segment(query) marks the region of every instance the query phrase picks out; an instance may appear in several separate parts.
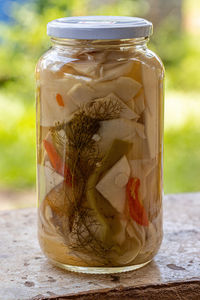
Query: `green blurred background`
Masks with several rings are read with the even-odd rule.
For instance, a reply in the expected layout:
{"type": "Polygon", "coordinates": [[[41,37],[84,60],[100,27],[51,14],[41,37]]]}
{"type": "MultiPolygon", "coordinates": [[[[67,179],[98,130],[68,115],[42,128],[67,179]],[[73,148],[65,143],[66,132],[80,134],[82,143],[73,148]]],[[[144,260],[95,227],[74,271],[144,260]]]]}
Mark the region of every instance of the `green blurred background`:
{"type": "Polygon", "coordinates": [[[147,18],[154,23],[154,34],[149,45],[150,49],[154,50],[162,59],[165,65],[166,71],[165,129],[164,181],[165,193],[188,192],[200,191],[200,98],[200,18],[200,1],[196,0],[117,0],[61,0],[1,1],[4,13],[8,15],[9,22],[1,21],[0,26],[0,152],[0,192],[11,191],[34,189],[35,183],[35,112],[34,89],[34,70],[36,62],[42,53],[50,47],[50,41],[46,34],[46,23],[53,19],[66,16],[87,15],[115,15],[138,16],[147,18]]]}

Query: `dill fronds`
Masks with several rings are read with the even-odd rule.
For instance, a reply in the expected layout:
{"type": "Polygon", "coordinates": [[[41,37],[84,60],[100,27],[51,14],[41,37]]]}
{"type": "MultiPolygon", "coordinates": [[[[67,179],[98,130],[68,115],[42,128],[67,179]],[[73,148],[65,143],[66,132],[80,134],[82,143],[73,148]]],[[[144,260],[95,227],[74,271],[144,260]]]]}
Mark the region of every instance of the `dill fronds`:
{"type": "Polygon", "coordinates": [[[99,262],[99,264],[108,265],[110,262],[108,258],[108,254],[111,248],[104,245],[98,237],[98,233],[101,229],[101,225],[97,222],[95,216],[90,208],[82,207],[79,211],[76,216],[76,221],[72,233],[71,237],[73,242],[68,245],[70,249],[78,253],[86,254],[89,258],[99,262]]]}
{"type": "MultiPolygon", "coordinates": [[[[70,121],[55,124],[55,126],[50,129],[51,135],[55,146],[62,155],[71,173],[72,179],[72,199],[70,199],[70,206],[68,210],[68,220],[70,235],[75,242],[67,246],[71,249],[80,253],[84,253],[102,262],[100,263],[108,264],[107,254],[111,250],[103,244],[97,232],[101,230],[101,226],[97,221],[95,214],[92,210],[85,206],[86,200],[86,185],[89,177],[96,167],[97,163],[101,162],[102,157],[97,144],[93,137],[98,131],[100,127],[100,121],[118,118],[122,109],[119,103],[111,99],[104,101],[94,101],[87,105],[80,107],[78,111],[70,121]],[[64,131],[66,139],[62,138],[59,132],[64,131]]],[[[66,234],[66,244],[68,233],[63,227],[62,234],[64,238],[66,234]]]]}
{"type": "Polygon", "coordinates": [[[87,115],[86,114],[84,110],[83,110],[75,114],[75,115],[71,122],[68,123],[68,125],[65,130],[69,141],[69,146],[70,146],[77,150],[82,150],[86,147],[90,146],[92,142],[92,138],[95,133],[99,130],[100,126],[98,120],[87,115]]]}
{"type": "Polygon", "coordinates": [[[101,99],[94,101],[85,105],[85,114],[99,121],[108,120],[112,119],[119,118],[120,114],[121,110],[122,112],[122,107],[119,102],[117,102],[113,99],[106,100],[104,99],[101,99]]]}

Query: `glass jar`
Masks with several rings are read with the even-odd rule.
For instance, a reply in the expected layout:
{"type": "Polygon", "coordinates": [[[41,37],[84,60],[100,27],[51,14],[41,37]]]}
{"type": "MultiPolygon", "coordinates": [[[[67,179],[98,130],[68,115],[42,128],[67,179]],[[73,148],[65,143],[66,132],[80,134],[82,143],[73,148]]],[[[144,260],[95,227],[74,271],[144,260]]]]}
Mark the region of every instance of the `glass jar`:
{"type": "Polygon", "coordinates": [[[115,273],[137,269],[150,262],[159,249],[162,238],[162,201],[163,189],[162,185],[163,163],[163,84],[164,70],[160,59],[146,47],[153,25],[144,19],[121,17],[76,17],[56,20],[48,24],[48,33],[51,37],[52,47],[40,58],[36,69],[37,91],[37,147],[38,197],[39,201],[38,216],[38,235],[41,248],[50,261],[62,268],[73,271],[91,273],[115,273]]]}

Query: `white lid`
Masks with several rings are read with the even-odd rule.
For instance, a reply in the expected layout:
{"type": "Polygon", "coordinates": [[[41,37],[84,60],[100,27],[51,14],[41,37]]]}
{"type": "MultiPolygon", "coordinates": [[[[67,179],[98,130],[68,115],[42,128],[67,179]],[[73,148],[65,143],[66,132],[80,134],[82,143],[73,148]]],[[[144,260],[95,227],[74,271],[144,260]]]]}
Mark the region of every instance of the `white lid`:
{"type": "Polygon", "coordinates": [[[98,39],[124,39],[133,38],[146,37],[152,34],[152,23],[144,19],[140,18],[133,17],[113,16],[81,16],[79,17],[70,17],[57,19],[52,21],[47,24],[47,34],[50,36],[59,38],[80,39],[91,39],[89,40],[98,39]]]}

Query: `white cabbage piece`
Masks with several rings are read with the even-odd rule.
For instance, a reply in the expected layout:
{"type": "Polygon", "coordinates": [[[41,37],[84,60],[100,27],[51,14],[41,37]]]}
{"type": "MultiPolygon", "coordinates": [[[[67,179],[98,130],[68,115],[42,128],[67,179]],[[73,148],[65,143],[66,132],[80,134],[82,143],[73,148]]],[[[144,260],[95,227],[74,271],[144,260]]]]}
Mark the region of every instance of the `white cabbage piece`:
{"type": "Polygon", "coordinates": [[[39,164],[37,165],[38,171],[38,184],[39,198],[42,202],[43,201],[48,193],[56,186],[61,183],[64,179],[64,177],[57,173],[55,171],[52,167],[49,161],[45,161],[45,165],[41,165],[39,164]]]}
{"type": "Polygon", "coordinates": [[[138,132],[140,136],[144,136],[144,125],[131,120],[126,119],[122,118],[108,120],[100,122],[100,128],[98,133],[101,138],[99,142],[99,146],[101,151],[104,153],[108,150],[111,145],[114,139],[119,139],[131,142],[134,142],[134,137],[138,137],[138,132]]]}
{"type": "Polygon", "coordinates": [[[103,63],[105,62],[106,58],[106,52],[104,51],[95,51],[91,50],[91,51],[87,49],[87,51],[79,51],[79,53],[76,53],[76,59],[69,64],[75,71],[81,75],[87,76],[93,78],[99,77],[100,71],[100,69],[103,63]]]}
{"type": "Polygon", "coordinates": [[[126,118],[133,119],[138,118],[137,114],[128,107],[123,104],[123,101],[127,102],[130,98],[138,92],[138,88],[140,88],[140,84],[130,78],[126,77],[121,77],[116,80],[110,81],[103,83],[94,83],[94,86],[90,86],[89,84],[84,82],[83,80],[79,80],[72,77],[67,78],[55,80],[41,87],[41,126],[53,126],[57,120],[61,122],[65,120],[70,119],[71,116],[80,106],[90,102],[95,99],[107,96],[114,92],[125,109],[122,113],[125,111],[126,118]],[[56,100],[56,95],[61,94],[64,103],[64,107],[59,105],[56,100]]]}
{"type": "Polygon", "coordinates": [[[141,242],[137,237],[136,235],[131,238],[127,239],[126,240],[121,246],[121,252],[120,254],[116,253],[111,253],[110,256],[111,256],[113,261],[118,264],[120,265],[124,265],[129,263],[135,259],[139,253],[141,248],[141,242]]]}
{"type": "Polygon", "coordinates": [[[55,237],[57,234],[54,224],[53,225],[52,220],[53,214],[51,209],[50,206],[43,202],[42,202],[39,210],[38,211],[38,223],[40,235],[48,235],[48,238],[54,239],[54,235],[55,237]]]}
{"type": "Polygon", "coordinates": [[[124,243],[126,239],[126,233],[127,219],[121,219],[123,218],[119,219],[120,225],[120,229],[117,233],[117,234],[114,235],[113,239],[120,245],[124,243]]]}
{"type": "Polygon", "coordinates": [[[111,169],[107,171],[107,172],[103,177],[98,183],[96,186],[96,188],[110,203],[118,212],[123,213],[125,207],[126,193],[126,184],[128,181],[130,174],[130,167],[127,159],[124,155],[111,169]],[[115,180],[116,178],[119,174],[124,174],[125,177],[126,175],[126,180],[123,185],[120,184],[116,184],[115,180]]]}
{"type": "Polygon", "coordinates": [[[122,61],[116,59],[122,59],[122,54],[120,51],[120,58],[118,54],[117,57],[113,58],[114,52],[112,51],[93,51],[86,53],[81,53],[77,59],[69,64],[76,72],[82,75],[90,77],[96,80],[101,81],[112,80],[121,76],[127,74],[131,71],[133,63],[131,60],[127,61],[127,54],[126,56],[126,60],[122,61]]]}
{"type": "Polygon", "coordinates": [[[60,78],[56,78],[56,73],[51,71],[43,70],[41,73],[42,79],[40,83],[41,119],[41,125],[46,127],[50,126],[54,126],[55,122],[58,121],[62,122],[63,121],[71,118],[71,114],[75,112],[78,107],[73,101],[73,100],[68,94],[71,89],[78,84],[84,83],[87,81],[82,78],[69,74],[65,74],[65,76],[60,78]],[[59,105],[56,100],[56,95],[61,94],[64,103],[64,107],[59,105]]]}
{"type": "Polygon", "coordinates": [[[141,87],[141,84],[134,80],[128,77],[120,77],[116,79],[111,81],[99,82],[95,81],[89,82],[81,82],[72,87],[72,88],[68,93],[69,98],[72,99],[75,105],[79,105],[91,102],[92,100],[105,97],[112,93],[113,93],[125,102],[127,102],[135,96],[138,92],[141,87]]]}
{"type": "Polygon", "coordinates": [[[145,176],[144,177],[148,176],[155,167],[157,164],[157,160],[153,159],[136,159],[138,160],[134,160],[130,161],[131,169],[131,175],[132,173],[133,177],[137,177],[141,175],[145,176]]]}
{"type": "Polygon", "coordinates": [[[106,96],[111,93],[115,94],[121,99],[125,102],[129,101],[137,94],[141,87],[141,84],[129,77],[127,77],[123,76],[111,81],[99,82],[94,81],[92,85],[92,87],[95,91],[96,93],[96,97],[102,97],[106,96]]]}
{"type": "Polygon", "coordinates": [[[40,94],[41,100],[41,125],[46,127],[50,126],[54,126],[55,122],[58,121],[62,122],[63,121],[70,117],[70,116],[77,108],[70,97],[68,96],[68,92],[77,81],[70,77],[67,79],[68,78],[63,79],[53,80],[50,82],[46,82],[46,84],[42,85],[41,86],[41,90],[40,94]],[[57,93],[61,95],[64,103],[64,106],[60,106],[56,101],[56,97],[57,93]]]}
{"type": "Polygon", "coordinates": [[[103,81],[112,80],[124,75],[128,74],[131,70],[133,65],[132,61],[127,61],[129,62],[125,62],[105,63],[100,66],[99,75],[98,81],[103,81]]]}
{"type": "Polygon", "coordinates": [[[107,55],[106,51],[94,51],[90,52],[86,54],[88,59],[87,60],[89,61],[93,61],[101,63],[101,64],[105,62],[107,55]]]}
{"type": "Polygon", "coordinates": [[[79,76],[75,76],[74,74],[64,73],[63,72],[60,74],[57,69],[55,71],[48,69],[43,69],[40,73],[39,81],[40,81],[41,86],[45,86],[48,85],[51,87],[60,87],[65,89],[65,91],[67,91],[76,83],[80,82],[84,82],[84,80],[79,76]],[[62,77],[61,75],[62,73],[62,77]]]}
{"type": "Polygon", "coordinates": [[[112,63],[108,61],[104,64],[100,64],[102,69],[99,69],[99,75],[104,82],[100,82],[87,77],[88,73],[92,65],[95,71],[97,68],[98,58],[96,62],[95,56],[100,57],[100,60],[105,60],[105,56],[97,54],[89,54],[90,56],[87,61],[80,62],[79,60],[68,63],[69,67],[73,66],[81,69],[80,73],[85,75],[85,78],[81,76],[69,74],[62,72],[60,75],[58,66],[56,66],[55,70],[43,69],[40,74],[40,86],[41,108],[41,126],[53,126],[57,120],[61,122],[71,117],[69,116],[76,111],[80,105],[84,104],[98,98],[105,97],[111,93],[115,93],[122,101],[126,102],[133,98],[137,94],[141,87],[141,84],[129,77],[123,76],[131,70],[132,66],[132,62],[130,61],[112,63]],[[61,94],[64,103],[64,107],[59,105],[56,100],[56,95],[61,94]],[[82,69],[86,70],[84,74],[82,69]]]}
{"type": "Polygon", "coordinates": [[[149,158],[149,155],[147,141],[146,137],[144,138],[139,137],[141,136],[136,135],[134,138],[133,142],[133,146],[132,148],[127,155],[128,159],[128,160],[143,159],[149,158]]]}
{"type": "Polygon", "coordinates": [[[129,77],[119,77],[116,81],[116,93],[122,100],[126,102],[133,98],[138,92],[140,90],[141,86],[141,84],[135,80],[129,77]]]}
{"type": "Polygon", "coordinates": [[[68,95],[73,102],[76,106],[77,107],[88,103],[95,98],[95,90],[91,87],[84,83],[78,83],[74,85],[68,93],[68,95]]]}
{"type": "Polygon", "coordinates": [[[57,232],[58,227],[63,226],[66,233],[65,241],[66,243],[66,238],[68,241],[69,236],[69,232],[67,212],[68,203],[66,203],[66,193],[67,191],[67,196],[71,195],[72,192],[70,187],[66,191],[65,185],[63,182],[60,184],[56,185],[40,204],[39,213],[39,221],[41,221],[43,228],[42,227],[42,232],[45,234],[51,235],[51,239],[54,239],[58,241],[63,241],[63,237],[62,235],[58,235],[58,230],[57,232]],[[59,210],[59,220],[55,217],[57,210],[58,208],[59,210]],[[67,211],[63,210],[63,209],[65,205],[66,210],[67,211]]]}
{"type": "Polygon", "coordinates": [[[142,88],[139,92],[134,98],[127,102],[127,105],[139,115],[141,115],[145,108],[145,102],[143,89],[142,88]]]}
{"type": "MultiPolygon", "coordinates": [[[[47,153],[45,149],[42,161],[42,165],[38,165],[38,169],[39,179],[38,181],[40,186],[39,186],[38,190],[39,190],[41,194],[38,198],[43,200],[48,193],[56,186],[61,183],[64,179],[63,175],[58,174],[52,166],[49,160],[48,154],[47,153]]],[[[58,132],[61,138],[66,142],[67,142],[67,138],[65,133],[63,129],[58,132]]],[[[52,139],[50,131],[48,131],[47,136],[46,134],[45,140],[51,143],[52,143],[52,139]]]]}
{"type": "Polygon", "coordinates": [[[118,103],[121,109],[120,116],[121,118],[130,119],[137,119],[140,117],[132,110],[118,97],[113,93],[112,93],[107,96],[103,98],[96,99],[94,102],[94,106],[97,102],[97,104],[100,102],[105,102],[103,103],[110,102],[110,100],[113,104],[118,103]]]}
{"type": "Polygon", "coordinates": [[[46,194],[48,194],[51,190],[62,182],[63,182],[64,178],[64,177],[56,172],[55,171],[52,167],[50,162],[46,160],[44,168],[45,178],[46,194]]]}
{"type": "Polygon", "coordinates": [[[130,219],[129,220],[127,224],[126,229],[126,230],[128,234],[130,237],[131,238],[135,237],[135,236],[140,240],[141,246],[142,248],[145,242],[145,231],[144,226],[142,226],[136,223],[134,220],[130,219]]]}
{"type": "MultiPolygon", "coordinates": [[[[134,177],[139,178],[140,180],[140,187],[139,192],[140,198],[144,203],[144,200],[146,196],[147,187],[147,183],[146,181],[147,177],[152,171],[155,167],[157,163],[157,161],[152,159],[138,159],[136,160],[130,160],[129,162],[131,169],[131,176],[134,177]]],[[[150,190],[152,190],[151,187],[150,190]]]]}
{"type": "Polygon", "coordinates": [[[87,60],[85,61],[78,60],[70,64],[70,66],[77,72],[82,75],[88,76],[94,78],[98,77],[99,72],[100,64],[99,62],[87,60]]]}
{"type": "Polygon", "coordinates": [[[131,220],[131,223],[129,222],[126,229],[130,237],[134,236],[136,234],[141,243],[141,247],[140,251],[138,255],[134,261],[135,264],[140,263],[150,258],[159,245],[162,238],[162,215],[160,214],[158,218],[153,223],[149,222],[149,226],[145,227],[138,225],[135,221],[131,220]]]}
{"type": "Polygon", "coordinates": [[[46,203],[42,203],[42,212],[40,208],[39,210],[39,214],[38,221],[39,229],[41,225],[40,235],[42,234],[46,236],[47,237],[48,235],[48,239],[49,239],[57,241],[62,240],[62,238],[58,233],[54,224],[53,223],[53,213],[51,207],[45,202],[46,203]]]}
{"type": "Polygon", "coordinates": [[[107,47],[106,52],[106,61],[114,62],[118,61],[117,62],[123,61],[124,62],[133,62],[132,57],[133,59],[132,50],[133,49],[125,49],[124,47],[123,51],[119,50],[119,48],[114,50],[115,49],[108,49],[107,47]]]}
{"type": "Polygon", "coordinates": [[[59,78],[57,77],[59,77],[57,73],[51,70],[52,65],[51,67],[51,65],[47,68],[42,69],[42,71],[40,71],[39,76],[39,81],[41,86],[46,85],[46,84],[52,82],[53,84],[54,80],[58,80],[59,78]]]}
{"type": "Polygon", "coordinates": [[[155,69],[155,68],[147,66],[146,64],[142,64],[142,77],[144,89],[144,93],[147,107],[145,110],[144,116],[145,120],[145,132],[147,136],[148,145],[150,157],[153,158],[156,156],[159,151],[159,147],[158,143],[159,139],[159,82],[157,73],[155,69]]]}
{"type": "Polygon", "coordinates": [[[145,105],[144,92],[142,88],[140,92],[140,93],[137,94],[134,99],[134,104],[135,110],[137,114],[141,115],[141,114],[145,109],[145,105]]]}
{"type": "Polygon", "coordinates": [[[143,246],[140,253],[141,256],[145,254],[146,253],[150,254],[151,253],[154,251],[158,243],[158,235],[155,226],[151,223],[149,223],[149,225],[147,229],[145,230],[147,231],[146,234],[145,244],[143,246]]]}
{"type": "Polygon", "coordinates": [[[146,137],[144,130],[144,125],[138,122],[135,122],[135,128],[137,133],[140,138],[145,139],[146,137]]]}

